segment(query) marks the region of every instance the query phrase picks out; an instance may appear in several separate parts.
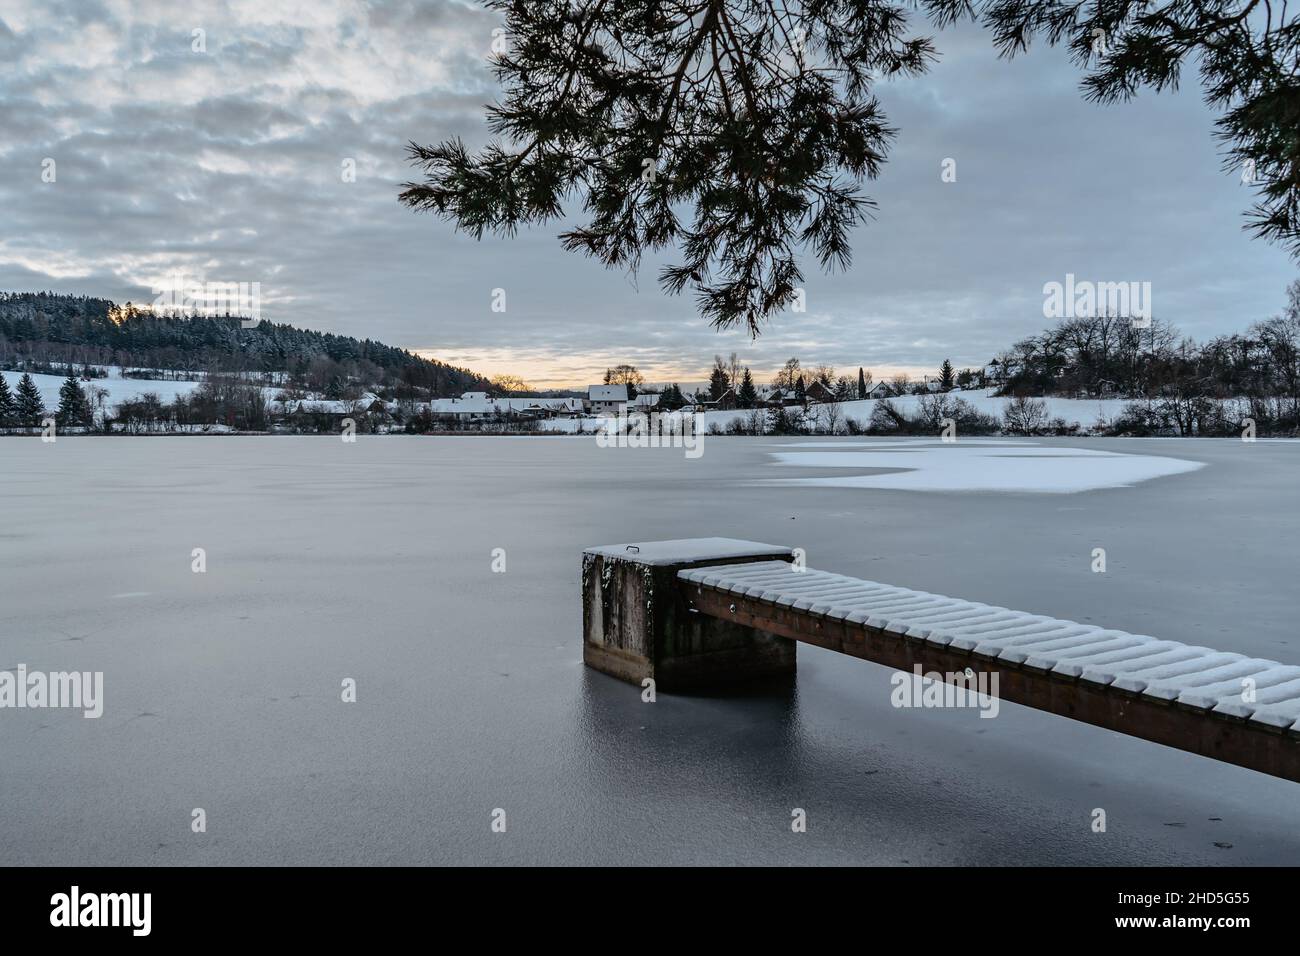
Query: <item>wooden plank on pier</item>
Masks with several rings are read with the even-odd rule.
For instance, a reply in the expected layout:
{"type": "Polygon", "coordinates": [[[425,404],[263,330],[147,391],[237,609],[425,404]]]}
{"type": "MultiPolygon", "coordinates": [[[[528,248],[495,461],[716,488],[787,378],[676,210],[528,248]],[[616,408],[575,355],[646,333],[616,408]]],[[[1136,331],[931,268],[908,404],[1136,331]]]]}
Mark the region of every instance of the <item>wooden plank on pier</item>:
{"type": "Polygon", "coordinates": [[[683,599],[695,612],[906,671],[938,672],[960,683],[968,669],[998,676],[999,698],[1300,783],[1300,667],[912,590],[806,568],[779,560],[685,569],[677,573],[683,599]]]}

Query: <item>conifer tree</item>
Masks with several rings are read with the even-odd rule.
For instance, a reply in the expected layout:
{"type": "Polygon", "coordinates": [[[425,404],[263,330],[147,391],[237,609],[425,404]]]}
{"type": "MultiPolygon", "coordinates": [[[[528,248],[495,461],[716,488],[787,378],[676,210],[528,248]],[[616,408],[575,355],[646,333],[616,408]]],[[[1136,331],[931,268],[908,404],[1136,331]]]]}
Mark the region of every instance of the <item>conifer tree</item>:
{"type": "Polygon", "coordinates": [[[16,424],[25,427],[39,427],[45,412],[42,398],[39,389],[29,374],[24,373],[16,390],[16,424]]]}
{"type": "Polygon", "coordinates": [[[709,390],[711,401],[717,401],[727,391],[730,385],[727,369],[721,357],[717,356],[710,375],[709,390]]]}
{"type": "Polygon", "coordinates": [[[667,386],[661,394],[659,405],[664,411],[676,411],[688,403],[680,388],[675,382],[667,386]]]}
{"type": "Polygon", "coordinates": [[[852,230],[870,217],[875,204],[860,188],[880,173],[895,133],[875,92],[879,83],[924,73],[939,54],[922,18],[942,28],[969,18],[985,26],[1004,58],[1022,53],[1035,38],[1066,46],[1083,73],[1084,96],[1102,102],[1132,99],[1141,89],[1175,89],[1184,71],[1198,70],[1206,101],[1219,112],[1218,131],[1229,161],[1258,199],[1248,218],[1251,230],[1300,254],[1300,27],[1293,11],[1265,0],[988,0],[755,0],[483,0],[504,22],[492,63],[504,96],[487,109],[488,127],[498,140],[473,153],[460,138],[408,148],[423,181],[405,183],[399,200],[415,209],[434,212],[479,239],[487,232],[513,236],[521,225],[548,222],[581,208],[586,219],[560,235],[561,242],[614,268],[637,270],[645,253],[675,248],[680,260],[661,269],[660,282],[670,294],[693,288],[700,313],[719,327],[741,326],[756,335],[764,322],[796,301],[803,279],[801,257],[812,256],[827,270],[850,265],[852,230]]]}
{"type": "Polygon", "coordinates": [[[61,428],[90,425],[92,420],[90,404],[83,390],[74,375],[70,375],[60,387],[60,405],[56,415],[56,421],[61,428]]]}
{"type": "Polygon", "coordinates": [[[747,409],[752,408],[757,404],[758,398],[755,385],[749,368],[745,366],[737,397],[739,407],[747,409]]]}
{"type": "Polygon", "coordinates": [[[16,403],[13,395],[4,376],[0,373],[0,428],[7,427],[13,424],[16,412],[16,403]]]}
{"type": "Polygon", "coordinates": [[[949,391],[954,387],[955,381],[955,375],[953,367],[949,359],[945,359],[940,370],[940,385],[943,391],[949,391]]]}

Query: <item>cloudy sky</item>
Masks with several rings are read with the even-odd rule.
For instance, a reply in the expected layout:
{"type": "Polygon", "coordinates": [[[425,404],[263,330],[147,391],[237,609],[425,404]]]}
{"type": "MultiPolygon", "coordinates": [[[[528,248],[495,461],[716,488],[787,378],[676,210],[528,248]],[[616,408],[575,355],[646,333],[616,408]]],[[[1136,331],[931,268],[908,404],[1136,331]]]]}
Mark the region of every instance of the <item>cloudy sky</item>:
{"type": "Polygon", "coordinates": [[[938,36],[942,59],[927,76],[877,88],[899,137],[883,176],[867,190],[881,204],[876,220],[856,232],[850,272],[825,277],[809,262],[808,313],[780,315],[756,343],[745,333],[717,333],[694,313],[690,297],[665,297],[650,262],[637,279],[559,249],[555,223],[506,240],[474,241],[432,217],[415,214],[397,203],[398,183],[411,177],[402,146],[459,135],[476,144],[485,138],[481,106],[495,94],[486,59],[498,21],[471,2],[364,2],[344,0],[0,0],[0,289],[53,289],[145,303],[177,269],[198,280],[261,282],[264,317],[400,345],[490,374],[514,371],[536,384],[585,384],[611,363],[636,363],[651,380],[698,380],[715,352],[736,352],[764,376],[791,355],[848,369],[931,370],[947,356],[958,366],[981,364],[1012,341],[1043,328],[1043,285],[1071,274],[1094,281],[1150,281],[1156,313],[1200,339],[1277,313],[1297,269],[1281,249],[1249,239],[1240,226],[1251,191],[1221,167],[1210,114],[1195,87],[1106,108],[1084,102],[1065,52],[1044,47],[1010,63],[997,60],[986,36],[967,26],[938,36]],[[491,312],[492,289],[507,289],[507,312],[491,312]],[[943,159],[956,159],[957,182],[941,181],[943,159]],[[348,159],[355,161],[355,182],[340,175],[348,159]],[[51,158],[56,181],[42,181],[51,158]]]}

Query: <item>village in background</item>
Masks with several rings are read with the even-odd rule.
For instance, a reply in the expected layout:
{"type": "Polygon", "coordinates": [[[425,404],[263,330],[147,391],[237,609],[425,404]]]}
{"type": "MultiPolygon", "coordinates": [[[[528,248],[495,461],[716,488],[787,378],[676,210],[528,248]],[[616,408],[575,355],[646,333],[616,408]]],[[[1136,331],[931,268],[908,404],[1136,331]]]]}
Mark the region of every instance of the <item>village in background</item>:
{"type": "Polygon", "coordinates": [[[956,368],[945,358],[930,375],[875,378],[865,365],[846,373],[791,357],[769,382],[760,382],[735,354],[715,357],[707,383],[693,390],[674,383],[648,384],[635,365],[609,366],[601,382],[570,390],[534,390],[516,376],[485,377],[375,342],[223,316],[164,316],[98,299],[43,293],[0,293],[0,434],[32,434],[54,425],[63,434],[231,434],[402,433],[582,434],[599,432],[613,417],[683,411],[700,417],[695,428],[713,434],[934,435],[950,424],[961,434],[1175,436],[1300,435],[1300,285],[1290,285],[1285,313],[1251,323],[1245,331],[1198,344],[1161,319],[1138,321],[1111,315],[1064,319],[976,367],[956,368]]]}

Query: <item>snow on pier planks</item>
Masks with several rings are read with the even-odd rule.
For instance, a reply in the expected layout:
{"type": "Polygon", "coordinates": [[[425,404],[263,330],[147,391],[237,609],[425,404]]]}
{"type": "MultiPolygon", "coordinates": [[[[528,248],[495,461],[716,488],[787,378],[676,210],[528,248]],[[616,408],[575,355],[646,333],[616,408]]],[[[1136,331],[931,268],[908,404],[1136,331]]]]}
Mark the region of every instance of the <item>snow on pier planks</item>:
{"type": "Polygon", "coordinates": [[[1300,667],[1257,658],[878,583],[776,561],[683,569],[677,574],[686,597],[696,611],[905,670],[919,664],[927,671],[958,674],[968,668],[999,672],[1001,698],[1300,782],[1300,667]]]}

